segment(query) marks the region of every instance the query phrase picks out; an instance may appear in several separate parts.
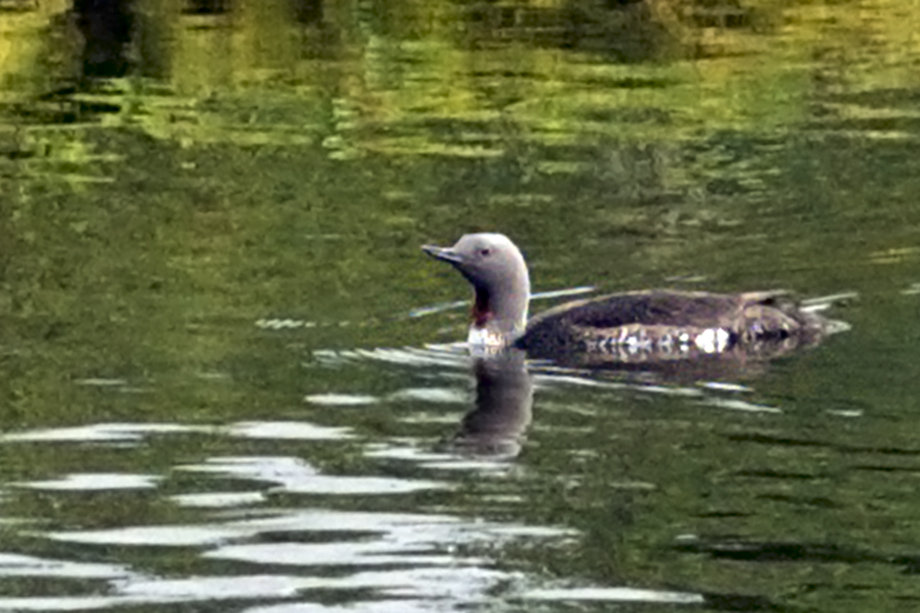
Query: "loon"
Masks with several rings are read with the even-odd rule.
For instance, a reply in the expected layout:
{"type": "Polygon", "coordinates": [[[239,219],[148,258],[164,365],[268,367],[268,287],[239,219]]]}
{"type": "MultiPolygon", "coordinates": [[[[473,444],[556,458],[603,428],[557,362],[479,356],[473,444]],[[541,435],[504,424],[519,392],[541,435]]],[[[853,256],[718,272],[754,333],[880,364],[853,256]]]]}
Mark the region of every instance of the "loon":
{"type": "Polygon", "coordinates": [[[528,269],[521,251],[507,236],[495,233],[464,234],[451,248],[425,244],[421,249],[434,258],[452,264],[473,286],[474,296],[468,341],[471,346],[498,349],[512,346],[526,351],[529,357],[552,359],[574,354],[605,354],[608,360],[624,362],[682,359],[737,350],[764,355],[782,353],[796,346],[813,344],[832,330],[833,321],[798,307],[783,290],[761,291],[731,294],[659,289],[611,294],[567,303],[551,309],[527,321],[530,296],[530,283],[528,269]]]}

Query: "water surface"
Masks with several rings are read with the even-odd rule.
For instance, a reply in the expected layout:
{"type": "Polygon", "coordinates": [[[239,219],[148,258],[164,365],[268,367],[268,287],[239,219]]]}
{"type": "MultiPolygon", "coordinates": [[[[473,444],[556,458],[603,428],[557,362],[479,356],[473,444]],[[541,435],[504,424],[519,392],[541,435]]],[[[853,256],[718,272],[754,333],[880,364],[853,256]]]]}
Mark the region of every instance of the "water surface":
{"type": "MultiPolygon", "coordinates": [[[[134,610],[270,612],[524,610],[894,610],[920,597],[913,576],[920,567],[917,515],[920,274],[916,11],[910,3],[881,0],[801,4],[692,2],[578,3],[188,2],[135,1],[108,11],[62,1],[3,3],[0,33],[0,609],[17,611],[134,610]],[[425,242],[447,243],[470,230],[504,231],[525,250],[537,292],[611,291],[659,286],[726,291],[787,288],[809,298],[852,293],[830,311],[853,327],[811,350],[733,371],[674,380],[519,363],[476,365],[456,342],[465,338],[465,282],[417,250],[425,242]]],[[[544,296],[531,306],[537,312],[563,299],[544,296]]]]}

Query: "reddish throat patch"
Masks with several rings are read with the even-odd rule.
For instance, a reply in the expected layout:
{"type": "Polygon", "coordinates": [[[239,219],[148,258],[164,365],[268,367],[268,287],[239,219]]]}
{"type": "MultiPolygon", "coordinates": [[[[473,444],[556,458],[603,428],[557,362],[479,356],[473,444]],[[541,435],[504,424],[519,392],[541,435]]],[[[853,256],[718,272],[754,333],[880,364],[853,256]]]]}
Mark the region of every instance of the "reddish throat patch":
{"type": "Polygon", "coordinates": [[[493,315],[490,309],[488,295],[484,292],[477,290],[471,313],[472,321],[474,326],[480,328],[485,327],[493,315]]]}

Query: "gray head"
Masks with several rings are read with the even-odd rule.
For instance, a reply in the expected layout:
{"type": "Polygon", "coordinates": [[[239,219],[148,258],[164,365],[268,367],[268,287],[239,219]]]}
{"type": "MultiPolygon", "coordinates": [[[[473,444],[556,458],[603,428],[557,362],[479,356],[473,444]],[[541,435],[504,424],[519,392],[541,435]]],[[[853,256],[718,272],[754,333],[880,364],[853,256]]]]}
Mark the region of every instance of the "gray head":
{"type": "Polygon", "coordinates": [[[472,316],[471,339],[476,330],[481,330],[487,335],[496,335],[503,345],[523,333],[526,323],[530,289],[528,270],[520,250],[505,235],[494,233],[465,234],[454,246],[445,248],[431,245],[421,247],[425,252],[435,258],[452,264],[473,286],[475,294],[472,316]]]}

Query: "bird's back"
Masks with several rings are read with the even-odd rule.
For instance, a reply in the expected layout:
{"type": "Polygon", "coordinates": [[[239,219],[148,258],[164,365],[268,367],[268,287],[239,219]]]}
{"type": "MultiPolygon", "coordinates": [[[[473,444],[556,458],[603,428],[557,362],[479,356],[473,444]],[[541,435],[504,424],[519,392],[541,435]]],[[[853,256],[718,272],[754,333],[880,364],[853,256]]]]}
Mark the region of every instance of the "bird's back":
{"type": "Polygon", "coordinates": [[[802,311],[780,291],[725,294],[668,290],[650,290],[609,295],[565,304],[539,315],[531,320],[523,337],[518,340],[518,345],[537,357],[551,357],[555,355],[597,351],[671,355],[678,356],[692,349],[712,353],[743,343],[763,342],[768,339],[781,340],[820,327],[819,317],[802,311]]]}

